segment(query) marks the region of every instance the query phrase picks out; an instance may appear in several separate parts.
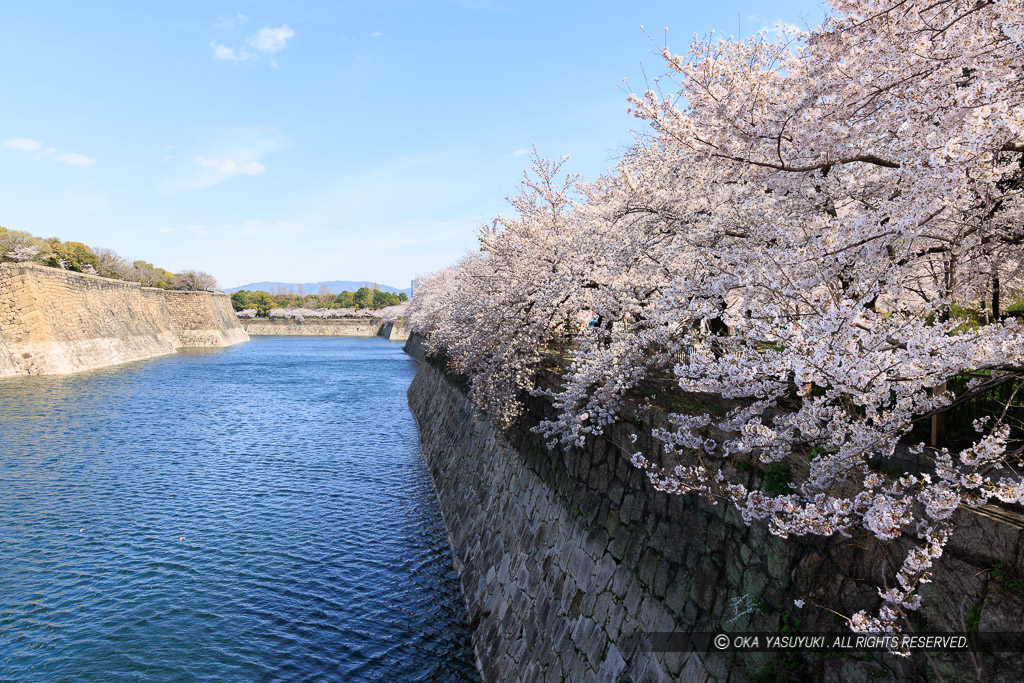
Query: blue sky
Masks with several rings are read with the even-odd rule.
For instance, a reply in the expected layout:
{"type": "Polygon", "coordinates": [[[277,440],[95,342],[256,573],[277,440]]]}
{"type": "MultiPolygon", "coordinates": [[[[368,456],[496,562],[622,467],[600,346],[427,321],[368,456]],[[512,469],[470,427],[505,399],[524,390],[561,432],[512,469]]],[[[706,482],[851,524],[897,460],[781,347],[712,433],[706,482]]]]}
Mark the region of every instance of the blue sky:
{"type": "Polygon", "coordinates": [[[656,52],[666,25],[671,48],[681,53],[694,34],[751,32],[776,23],[819,24],[824,12],[816,2],[516,2],[499,0],[343,2],[4,2],[0,7],[0,226],[101,246],[175,270],[195,268],[213,273],[224,287],[255,281],[369,280],[403,287],[413,275],[442,268],[475,245],[474,229],[505,209],[504,197],[517,187],[532,144],[545,156],[570,155],[569,169],[592,178],[610,167],[640,124],[625,113],[626,81],[636,90],[662,71],[656,52]]]}

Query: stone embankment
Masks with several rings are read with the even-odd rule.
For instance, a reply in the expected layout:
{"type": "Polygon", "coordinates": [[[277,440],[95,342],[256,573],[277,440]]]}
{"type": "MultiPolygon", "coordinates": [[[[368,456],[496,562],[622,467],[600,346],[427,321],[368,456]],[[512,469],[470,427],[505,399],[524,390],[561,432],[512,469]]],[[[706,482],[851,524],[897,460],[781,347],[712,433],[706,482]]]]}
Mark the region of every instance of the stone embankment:
{"type": "Polygon", "coordinates": [[[203,292],[175,292],[142,287],[138,284],[30,264],[1,263],[0,268],[0,376],[48,374],[64,374],[174,353],[178,348],[228,346],[248,340],[248,336],[238,323],[227,294],[203,292]]]}
{"type": "Polygon", "coordinates": [[[404,346],[404,351],[413,358],[421,362],[425,361],[427,353],[423,337],[421,335],[412,333],[404,346]]]}
{"type": "Polygon", "coordinates": [[[407,341],[410,337],[411,331],[405,318],[387,322],[382,324],[379,335],[387,338],[392,341],[407,341]]]}
{"type": "MultiPolygon", "coordinates": [[[[715,633],[807,634],[822,632],[850,635],[842,620],[812,602],[849,614],[878,607],[878,587],[889,585],[912,539],[883,545],[868,537],[783,539],[770,535],[764,525],[747,526],[733,508],[693,496],[671,496],[655,491],[628,458],[634,450],[657,453],[648,435],[653,424],[665,424],[663,413],[629,407],[622,423],[578,449],[547,448],[529,428],[552,409],[544,400],[532,400],[524,425],[503,433],[471,406],[461,378],[447,373],[442,362],[429,358],[421,364],[407,395],[420,430],[421,447],[434,483],[470,615],[478,665],[486,681],[833,680],[1017,680],[1024,665],[1022,653],[918,653],[907,659],[884,653],[743,652],[689,651],[687,637],[715,633]],[[655,634],[676,633],[668,648],[655,634]],[[640,435],[634,447],[629,438],[634,431],[640,435]],[[801,610],[793,600],[808,600],[801,610]]],[[[915,632],[1021,632],[1024,625],[1024,572],[1021,516],[1003,509],[958,512],[956,535],[924,592],[924,607],[913,615],[915,632]]],[[[415,334],[406,346],[412,355],[423,349],[415,334]]],[[[760,486],[761,472],[750,471],[748,486],[760,486]]]]}
{"type": "Polygon", "coordinates": [[[255,336],[271,336],[275,335],[296,336],[323,336],[368,337],[381,336],[393,341],[404,341],[409,339],[409,328],[404,320],[384,322],[381,318],[310,318],[299,320],[288,318],[269,319],[265,318],[239,319],[242,326],[248,334],[255,336]]]}

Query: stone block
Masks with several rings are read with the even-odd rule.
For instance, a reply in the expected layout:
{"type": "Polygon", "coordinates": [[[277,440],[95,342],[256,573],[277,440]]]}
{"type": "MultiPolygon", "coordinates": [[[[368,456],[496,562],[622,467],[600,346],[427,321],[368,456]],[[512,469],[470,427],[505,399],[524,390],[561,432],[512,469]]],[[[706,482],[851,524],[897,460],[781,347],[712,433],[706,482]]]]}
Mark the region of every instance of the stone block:
{"type": "MultiPolygon", "coordinates": [[[[502,436],[484,419],[474,422],[472,405],[438,370],[425,363],[409,391],[411,404],[420,426],[422,450],[432,473],[454,548],[455,565],[463,585],[479,593],[471,599],[480,620],[473,640],[478,653],[492,661],[483,667],[489,680],[496,680],[493,667],[506,655],[518,661],[513,677],[549,680],[679,680],[742,679],[759,671],[760,655],[705,659],[689,653],[652,654],[641,644],[650,631],[711,630],[731,616],[731,602],[740,595],[758,595],[778,609],[798,593],[849,612],[877,607],[876,581],[891,576],[907,540],[879,548],[858,538],[851,542],[816,539],[782,540],[768,535],[763,525],[745,527],[733,512],[694,496],[666,496],[654,505],[649,483],[599,438],[583,449],[546,451],[543,458],[511,447],[530,449],[534,436],[502,436]],[[607,494],[596,492],[607,466],[607,494]]],[[[1016,630],[1024,610],[1009,582],[991,579],[996,557],[1011,552],[999,570],[1015,577],[1011,551],[1019,545],[1016,528],[985,527],[985,520],[961,523],[965,530],[936,565],[933,608],[946,615],[951,631],[980,605],[981,629],[1016,630]]],[[[755,612],[749,624],[774,629],[778,617],[755,612]]],[[[925,627],[935,625],[927,597],[922,612],[925,627]]],[[[835,681],[845,665],[829,663],[826,673],[835,681]]],[[[964,669],[954,667],[948,680],[958,680],[964,669]]],[[[545,402],[536,400],[532,410],[542,414],[545,402]]],[[[806,611],[804,627],[818,625],[806,611]]],[[[849,672],[874,671],[858,663],[849,672]]]]}
{"type": "MultiPolygon", "coordinates": [[[[949,552],[968,558],[973,558],[979,562],[992,565],[998,562],[1010,562],[1021,554],[1021,527],[1013,523],[1014,517],[1011,513],[995,506],[986,506],[979,509],[960,508],[954,514],[954,529],[947,547],[949,552]]],[[[1021,516],[1020,523],[1024,525],[1024,516],[1021,516]]]]}
{"type": "Polygon", "coordinates": [[[622,656],[616,648],[614,644],[608,646],[606,655],[598,671],[598,680],[604,683],[615,683],[620,675],[626,668],[626,663],[622,656]]]}

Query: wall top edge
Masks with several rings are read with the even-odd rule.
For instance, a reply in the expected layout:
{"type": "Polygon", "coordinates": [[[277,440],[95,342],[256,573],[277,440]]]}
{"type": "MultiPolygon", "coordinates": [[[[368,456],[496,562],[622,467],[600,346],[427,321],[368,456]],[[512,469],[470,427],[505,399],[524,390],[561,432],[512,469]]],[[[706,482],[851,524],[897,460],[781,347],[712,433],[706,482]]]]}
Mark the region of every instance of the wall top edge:
{"type": "Polygon", "coordinates": [[[11,262],[0,262],[0,271],[26,272],[33,271],[48,274],[60,274],[68,276],[99,281],[112,285],[140,289],[144,291],[161,292],[169,294],[183,294],[187,295],[206,294],[223,297],[230,297],[227,293],[218,291],[214,292],[204,291],[167,290],[159,288],[142,286],[141,283],[105,277],[103,276],[56,268],[35,263],[23,262],[19,263],[11,262]]]}

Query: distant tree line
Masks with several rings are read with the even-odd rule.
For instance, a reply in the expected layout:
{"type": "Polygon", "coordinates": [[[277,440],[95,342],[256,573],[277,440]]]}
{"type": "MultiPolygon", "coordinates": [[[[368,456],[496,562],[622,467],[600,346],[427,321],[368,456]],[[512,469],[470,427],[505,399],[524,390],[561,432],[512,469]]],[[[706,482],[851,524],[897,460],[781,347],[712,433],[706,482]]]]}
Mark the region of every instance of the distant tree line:
{"type": "Polygon", "coordinates": [[[216,279],[207,273],[195,270],[186,270],[176,274],[142,260],[130,261],[110,249],[98,247],[92,248],[80,242],[63,241],[56,237],[40,238],[25,232],[8,229],[0,226],[0,262],[31,262],[57,268],[139,283],[144,286],[165,289],[195,291],[212,291],[218,288],[216,279]]]}
{"type": "Polygon", "coordinates": [[[404,292],[398,294],[362,287],[354,292],[344,291],[338,294],[331,294],[323,286],[319,294],[286,293],[280,290],[274,294],[264,291],[239,290],[231,295],[232,304],[236,311],[251,309],[256,311],[258,317],[267,317],[272,309],[286,309],[293,308],[317,310],[322,309],[334,309],[375,310],[398,305],[407,301],[408,297],[404,292]]]}

